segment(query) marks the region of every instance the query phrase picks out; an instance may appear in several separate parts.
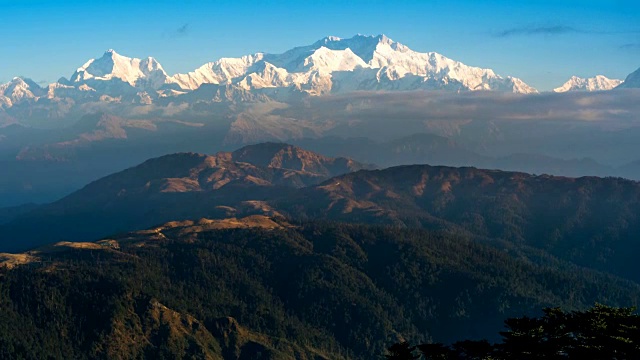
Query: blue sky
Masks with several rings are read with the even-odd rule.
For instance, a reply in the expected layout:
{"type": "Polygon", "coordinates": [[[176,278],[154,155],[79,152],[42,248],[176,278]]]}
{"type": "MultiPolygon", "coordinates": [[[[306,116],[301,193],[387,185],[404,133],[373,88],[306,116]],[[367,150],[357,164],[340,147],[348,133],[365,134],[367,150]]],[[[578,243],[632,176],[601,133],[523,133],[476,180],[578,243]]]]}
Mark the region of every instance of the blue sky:
{"type": "Polygon", "coordinates": [[[383,33],[417,51],[435,51],[466,64],[490,68],[503,75],[513,75],[544,91],[560,85],[572,75],[589,76],[599,74],[622,79],[640,66],[640,0],[567,1],[454,1],[450,0],[394,1],[218,1],[62,1],[0,0],[0,81],[7,81],[14,76],[26,76],[38,81],[52,82],[63,76],[68,77],[88,59],[101,56],[105,50],[112,48],[124,55],[135,57],[154,56],[169,73],[186,72],[221,57],[233,57],[260,51],[278,53],[296,46],[309,44],[327,35],[349,37],[358,33],[374,35],[383,33]]]}

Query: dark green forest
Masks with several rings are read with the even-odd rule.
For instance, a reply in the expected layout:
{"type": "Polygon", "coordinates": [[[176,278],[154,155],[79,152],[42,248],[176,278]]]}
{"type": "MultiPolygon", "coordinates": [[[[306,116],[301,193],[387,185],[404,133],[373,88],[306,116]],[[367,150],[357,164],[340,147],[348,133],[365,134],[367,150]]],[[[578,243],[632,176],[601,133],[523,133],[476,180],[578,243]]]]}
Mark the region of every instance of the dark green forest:
{"type": "Polygon", "coordinates": [[[401,338],[413,343],[452,343],[460,339],[485,339],[498,342],[504,319],[522,316],[538,316],[541,308],[560,307],[569,311],[585,309],[597,302],[613,306],[636,306],[640,292],[636,283],[558,260],[533,249],[516,251],[474,241],[461,233],[382,226],[316,222],[286,223],[281,220],[277,228],[209,229],[191,223],[131,233],[96,243],[60,244],[29,253],[38,260],[0,269],[0,358],[33,359],[153,358],[240,359],[319,359],[330,358],[369,359],[381,357],[387,347],[401,338]]]}

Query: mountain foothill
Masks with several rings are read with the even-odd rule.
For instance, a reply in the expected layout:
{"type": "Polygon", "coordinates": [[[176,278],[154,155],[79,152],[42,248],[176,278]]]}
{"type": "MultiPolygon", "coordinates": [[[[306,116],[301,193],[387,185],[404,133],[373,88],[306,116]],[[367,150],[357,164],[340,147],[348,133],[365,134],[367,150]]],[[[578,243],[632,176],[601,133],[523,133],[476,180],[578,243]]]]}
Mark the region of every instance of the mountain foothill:
{"type": "Polygon", "coordinates": [[[372,358],[399,338],[418,342],[433,341],[449,343],[463,337],[484,338],[499,332],[503,318],[536,314],[541,307],[556,306],[581,310],[598,301],[614,306],[634,305],[640,293],[633,255],[639,251],[634,237],[639,229],[640,183],[619,178],[569,178],[463,167],[416,165],[381,169],[345,158],[331,158],[284,143],[262,143],[215,154],[179,153],[156,158],[98,180],[56,202],[1,212],[0,297],[8,310],[0,320],[0,340],[4,352],[34,357],[39,353],[84,357],[154,356],[238,359],[261,357],[269,359],[372,358]],[[15,326],[30,336],[16,338],[15,326]]]}

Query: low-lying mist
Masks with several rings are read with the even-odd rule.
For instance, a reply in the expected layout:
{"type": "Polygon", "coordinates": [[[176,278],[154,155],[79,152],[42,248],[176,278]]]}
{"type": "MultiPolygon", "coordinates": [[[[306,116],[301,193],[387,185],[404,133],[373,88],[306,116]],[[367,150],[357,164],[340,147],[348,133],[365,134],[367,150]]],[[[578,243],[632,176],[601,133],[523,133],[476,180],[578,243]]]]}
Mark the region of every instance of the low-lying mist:
{"type": "Polygon", "coordinates": [[[64,108],[66,113],[60,112],[59,104],[37,104],[38,111],[29,112],[27,108],[11,108],[12,113],[2,113],[5,125],[0,128],[0,160],[8,164],[2,182],[0,206],[46,201],[61,196],[89,181],[163,154],[187,151],[213,153],[223,150],[233,150],[247,144],[269,141],[289,142],[330,156],[346,156],[381,167],[419,163],[455,166],[470,166],[569,176],[618,176],[640,179],[640,89],[595,92],[549,93],[525,95],[490,92],[470,92],[456,93],[437,91],[386,92],[360,92],[338,95],[243,102],[194,100],[183,96],[151,104],[117,103],[92,103],[64,108]],[[37,169],[53,169],[45,174],[37,169]]]}

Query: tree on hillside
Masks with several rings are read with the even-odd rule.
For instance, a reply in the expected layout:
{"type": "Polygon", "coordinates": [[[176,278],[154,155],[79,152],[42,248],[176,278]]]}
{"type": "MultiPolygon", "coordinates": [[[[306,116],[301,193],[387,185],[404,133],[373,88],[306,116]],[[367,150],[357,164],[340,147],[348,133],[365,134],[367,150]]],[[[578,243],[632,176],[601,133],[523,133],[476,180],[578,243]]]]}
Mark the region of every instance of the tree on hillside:
{"type": "Polygon", "coordinates": [[[388,360],[414,360],[419,358],[420,356],[415,354],[414,352],[416,348],[415,346],[411,346],[408,342],[405,341],[394,344],[387,349],[388,354],[384,356],[388,360]]]}
{"type": "Polygon", "coordinates": [[[453,358],[454,354],[453,350],[441,343],[436,343],[432,344],[421,344],[417,346],[417,347],[422,354],[425,360],[445,360],[453,358]]]}
{"type": "Polygon", "coordinates": [[[463,340],[465,341],[460,341],[453,344],[452,347],[457,358],[461,359],[478,360],[483,360],[491,358],[494,351],[494,346],[485,340],[477,341],[467,340],[463,340]]]}

